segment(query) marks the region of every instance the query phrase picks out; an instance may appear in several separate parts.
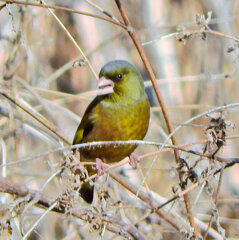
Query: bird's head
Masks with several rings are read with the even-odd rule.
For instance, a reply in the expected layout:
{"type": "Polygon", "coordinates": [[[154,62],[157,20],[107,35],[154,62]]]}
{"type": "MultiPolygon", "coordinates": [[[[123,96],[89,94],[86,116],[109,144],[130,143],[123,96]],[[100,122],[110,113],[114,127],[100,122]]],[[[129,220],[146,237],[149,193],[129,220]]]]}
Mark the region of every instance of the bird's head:
{"type": "Polygon", "coordinates": [[[145,95],[144,84],[141,75],[133,65],[126,61],[122,60],[115,60],[110,62],[103,66],[99,74],[98,91],[98,96],[105,95],[112,97],[117,97],[123,98],[121,97],[137,99],[145,95]]]}

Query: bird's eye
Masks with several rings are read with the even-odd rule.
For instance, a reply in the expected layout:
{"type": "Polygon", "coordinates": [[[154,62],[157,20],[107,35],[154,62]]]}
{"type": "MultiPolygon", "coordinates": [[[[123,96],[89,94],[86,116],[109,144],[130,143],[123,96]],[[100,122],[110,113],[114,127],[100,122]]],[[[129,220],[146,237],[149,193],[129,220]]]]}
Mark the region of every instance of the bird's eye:
{"type": "Polygon", "coordinates": [[[122,74],[118,74],[116,77],[116,81],[120,81],[123,77],[122,74]]]}

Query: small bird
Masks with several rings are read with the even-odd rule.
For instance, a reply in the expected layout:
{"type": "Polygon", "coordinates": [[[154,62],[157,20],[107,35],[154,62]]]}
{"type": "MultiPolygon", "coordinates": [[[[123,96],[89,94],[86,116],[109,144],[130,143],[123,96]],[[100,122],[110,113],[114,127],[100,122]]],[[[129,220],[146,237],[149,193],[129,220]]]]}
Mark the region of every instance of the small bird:
{"type": "MultiPolygon", "coordinates": [[[[86,143],[96,141],[108,141],[141,140],[145,137],[148,129],[150,114],[150,108],[147,96],[145,92],[143,79],[141,75],[133,65],[126,61],[122,60],[113,60],[104,65],[99,74],[98,89],[98,94],[89,105],[84,114],[74,137],[73,144],[86,143]]],[[[96,161],[97,164],[101,162],[110,163],[118,162],[128,156],[130,157],[137,146],[135,145],[105,145],[103,146],[95,147],[91,149],[87,148],[80,149],[80,160],[83,162],[92,162],[96,161]]],[[[88,203],[92,203],[93,199],[94,187],[88,180],[81,185],[80,194],[83,199],[88,203]]],[[[95,172],[91,165],[85,165],[89,176],[92,176],[95,172]]]]}

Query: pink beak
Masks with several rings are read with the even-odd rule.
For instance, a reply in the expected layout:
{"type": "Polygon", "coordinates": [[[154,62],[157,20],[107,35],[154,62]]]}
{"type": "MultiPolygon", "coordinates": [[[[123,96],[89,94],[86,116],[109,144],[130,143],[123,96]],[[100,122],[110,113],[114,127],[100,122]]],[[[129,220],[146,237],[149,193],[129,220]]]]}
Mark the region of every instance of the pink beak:
{"type": "Polygon", "coordinates": [[[97,95],[104,95],[108,94],[113,93],[114,83],[112,80],[108,79],[103,76],[101,77],[100,78],[98,82],[98,91],[97,95]]]}

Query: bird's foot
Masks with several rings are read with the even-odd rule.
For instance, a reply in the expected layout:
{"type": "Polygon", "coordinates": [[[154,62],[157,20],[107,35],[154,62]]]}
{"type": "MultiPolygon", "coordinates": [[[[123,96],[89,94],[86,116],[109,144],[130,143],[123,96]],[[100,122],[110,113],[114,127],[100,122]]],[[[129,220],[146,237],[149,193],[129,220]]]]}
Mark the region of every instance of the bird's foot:
{"type": "Polygon", "coordinates": [[[137,165],[139,162],[140,161],[138,156],[132,153],[133,154],[130,154],[129,158],[130,162],[129,163],[132,167],[134,169],[138,168],[137,167],[137,165]]]}
{"type": "Polygon", "coordinates": [[[96,158],[96,167],[93,169],[96,170],[97,175],[96,178],[97,178],[105,172],[106,168],[102,160],[98,158],[96,158]]]}

